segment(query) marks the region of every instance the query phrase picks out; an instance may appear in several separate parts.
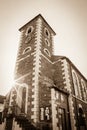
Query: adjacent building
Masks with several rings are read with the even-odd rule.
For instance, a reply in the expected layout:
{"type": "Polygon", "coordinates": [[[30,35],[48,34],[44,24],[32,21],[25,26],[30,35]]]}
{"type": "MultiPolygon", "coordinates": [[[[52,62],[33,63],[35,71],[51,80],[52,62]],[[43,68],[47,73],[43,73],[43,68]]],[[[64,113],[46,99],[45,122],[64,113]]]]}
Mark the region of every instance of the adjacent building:
{"type": "Polygon", "coordinates": [[[6,97],[3,113],[3,121],[0,126],[4,123],[4,129],[2,130],[86,130],[87,128],[87,80],[67,57],[63,56],[55,56],[53,52],[53,48],[54,44],[53,39],[55,35],[55,33],[53,30],[43,17],[40,14],[37,16],[29,22],[19,29],[21,33],[21,38],[17,57],[15,71],[15,83],[12,88],[8,95],[6,97]]]}

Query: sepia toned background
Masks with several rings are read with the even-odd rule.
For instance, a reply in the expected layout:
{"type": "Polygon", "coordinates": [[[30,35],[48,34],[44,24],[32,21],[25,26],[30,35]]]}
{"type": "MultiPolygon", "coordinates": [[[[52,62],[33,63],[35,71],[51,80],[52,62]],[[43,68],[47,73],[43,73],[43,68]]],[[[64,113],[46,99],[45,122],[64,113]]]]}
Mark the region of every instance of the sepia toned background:
{"type": "Polygon", "coordinates": [[[11,88],[14,83],[14,73],[15,63],[17,55],[17,52],[20,40],[20,32],[17,30],[37,15],[40,14],[44,17],[56,33],[56,35],[54,41],[54,53],[57,55],[63,55],[68,57],[75,65],[87,79],[87,0],[6,0],[0,0],[0,94],[4,94],[5,95],[11,88]]]}

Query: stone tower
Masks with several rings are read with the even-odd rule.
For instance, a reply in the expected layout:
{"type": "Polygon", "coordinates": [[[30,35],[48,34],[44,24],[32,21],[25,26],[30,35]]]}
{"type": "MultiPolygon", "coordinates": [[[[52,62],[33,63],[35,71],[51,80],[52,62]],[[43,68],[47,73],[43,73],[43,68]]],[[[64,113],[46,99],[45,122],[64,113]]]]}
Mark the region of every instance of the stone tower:
{"type": "Polygon", "coordinates": [[[63,130],[87,130],[87,96],[87,80],[67,57],[61,56],[55,56],[53,53],[53,37],[55,33],[49,25],[40,14],[37,16],[29,22],[19,29],[21,33],[21,38],[18,52],[15,70],[15,81],[14,85],[11,90],[6,96],[6,99],[4,105],[4,109],[2,113],[3,117],[1,120],[0,129],[7,130],[63,130]]]}
{"type": "MultiPolygon", "coordinates": [[[[52,70],[52,66],[51,62],[53,50],[53,36],[56,34],[40,14],[39,15],[19,29],[21,33],[21,39],[19,47],[17,59],[16,63],[15,74],[15,84],[17,89],[19,88],[16,101],[19,107],[20,109],[21,107],[22,112],[26,113],[30,119],[31,120],[36,124],[39,122],[44,120],[45,119],[49,121],[51,120],[51,116],[49,116],[49,113],[51,113],[51,93],[50,86],[52,86],[52,71],[48,71],[51,70],[52,70]]],[[[13,101],[11,99],[10,101],[10,106],[13,101]]]]}

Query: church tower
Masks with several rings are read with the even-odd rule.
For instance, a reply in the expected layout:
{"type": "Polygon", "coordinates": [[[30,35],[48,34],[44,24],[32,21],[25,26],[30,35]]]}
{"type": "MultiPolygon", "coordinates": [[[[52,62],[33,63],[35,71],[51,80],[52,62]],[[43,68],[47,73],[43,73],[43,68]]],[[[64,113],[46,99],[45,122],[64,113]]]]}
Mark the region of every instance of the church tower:
{"type": "Polygon", "coordinates": [[[6,100],[5,100],[3,112],[0,114],[4,116],[3,117],[1,121],[0,128],[2,130],[58,130],[81,130],[79,129],[86,130],[87,128],[87,93],[87,80],[79,71],[67,57],[63,56],[55,56],[53,53],[53,38],[55,34],[55,33],[49,25],[41,15],[40,14],[37,16],[29,22],[19,29],[21,36],[16,63],[15,70],[15,81],[13,86],[11,90],[6,96],[6,100]]]}
{"type": "MultiPolygon", "coordinates": [[[[53,36],[56,34],[40,14],[37,16],[28,23],[19,29],[21,33],[21,38],[18,53],[16,64],[15,73],[15,88],[17,89],[16,102],[18,106],[21,110],[22,112],[27,114],[29,118],[33,123],[38,124],[39,122],[43,122],[44,124],[44,120],[45,120],[49,122],[51,121],[51,116],[48,114],[51,113],[51,92],[50,88],[52,85],[52,73],[48,70],[52,70],[52,65],[51,61],[53,53],[53,36]]],[[[12,102],[13,104],[13,97],[10,101],[10,106],[12,102]]],[[[11,94],[14,95],[14,92],[11,94]]]]}

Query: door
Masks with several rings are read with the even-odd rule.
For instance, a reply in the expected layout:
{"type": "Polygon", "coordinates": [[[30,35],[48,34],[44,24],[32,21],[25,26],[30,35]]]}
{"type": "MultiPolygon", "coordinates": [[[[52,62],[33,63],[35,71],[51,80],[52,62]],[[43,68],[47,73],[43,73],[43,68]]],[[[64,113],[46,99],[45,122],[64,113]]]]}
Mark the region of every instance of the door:
{"type": "Polygon", "coordinates": [[[68,95],[57,91],[57,98],[56,102],[58,105],[57,104],[58,116],[58,121],[59,123],[58,122],[59,126],[59,130],[71,130],[70,119],[69,107],[68,102],[68,95]]]}
{"type": "Polygon", "coordinates": [[[67,130],[66,121],[66,113],[64,108],[59,108],[58,112],[59,110],[59,130],[67,130]]]}

